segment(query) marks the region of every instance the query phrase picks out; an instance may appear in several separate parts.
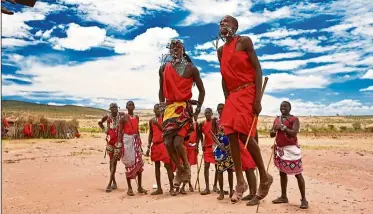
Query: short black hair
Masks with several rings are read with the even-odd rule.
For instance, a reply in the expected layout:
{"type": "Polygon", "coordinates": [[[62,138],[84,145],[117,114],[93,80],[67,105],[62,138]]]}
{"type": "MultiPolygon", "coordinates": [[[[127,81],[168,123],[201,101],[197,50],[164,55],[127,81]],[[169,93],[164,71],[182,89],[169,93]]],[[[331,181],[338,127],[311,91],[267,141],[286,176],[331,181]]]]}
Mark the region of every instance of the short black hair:
{"type": "Polygon", "coordinates": [[[155,104],[154,106],[154,110],[158,105],[159,107],[159,104],[155,104]]]}
{"type": "Polygon", "coordinates": [[[212,109],[211,108],[207,108],[206,107],[205,112],[207,111],[211,111],[212,113],[212,109]]]}
{"type": "Polygon", "coordinates": [[[128,107],[129,103],[133,103],[134,105],[134,102],[130,100],[126,103],[126,107],[127,105],[128,107]]]}
{"type": "Polygon", "coordinates": [[[220,103],[216,106],[220,107],[218,106],[224,106],[226,104],[220,103]]]}

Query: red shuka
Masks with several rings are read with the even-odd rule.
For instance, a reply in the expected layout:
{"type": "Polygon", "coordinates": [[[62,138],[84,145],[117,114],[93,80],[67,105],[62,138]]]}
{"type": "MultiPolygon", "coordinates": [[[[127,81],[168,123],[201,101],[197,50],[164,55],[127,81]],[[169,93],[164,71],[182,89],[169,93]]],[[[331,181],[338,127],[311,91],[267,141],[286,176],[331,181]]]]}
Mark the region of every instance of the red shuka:
{"type": "Polygon", "coordinates": [[[173,67],[171,63],[167,63],[164,70],[163,77],[163,94],[167,101],[170,102],[178,102],[190,100],[192,97],[192,93],[193,77],[187,78],[185,78],[179,75],[173,67]]]}
{"type": "Polygon", "coordinates": [[[137,116],[133,116],[133,117],[129,115],[127,115],[128,117],[128,122],[124,124],[123,129],[123,133],[128,134],[126,135],[131,135],[138,134],[139,132],[138,121],[136,117],[137,116]]]}
{"type": "MultiPolygon", "coordinates": [[[[276,142],[277,146],[281,147],[291,145],[298,145],[298,142],[297,137],[291,137],[287,135],[286,136],[286,132],[279,130],[278,130],[276,138],[276,142]]],[[[288,117],[283,122],[283,124],[289,128],[291,129],[294,123],[297,118],[295,116],[291,115],[288,117]]],[[[275,125],[280,124],[280,117],[277,117],[274,122],[275,125]]]]}
{"type": "MultiPolygon", "coordinates": [[[[245,51],[236,51],[236,46],[239,36],[236,36],[230,43],[223,45],[221,61],[221,73],[226,85],[229,95],[225,103],[220,122],[224,128],[225,134],[242,133],[248,136],[254,117],[253,106],[256,96],[256,91],[254,82],[256,73],[250,62],[248,53],[245,51]],[[237,88],[242,87],[241,90],[237,88]]],[[[256,123],[250,135],[254,137],[256,133],[256,123]]]]}
{"type": "Polygon", "coordinates": [[[193,145],[197,143],[197,131],[196,123],[194,123],[194,130],[190,135],[188,140],[184,141],[184,145],[185,145],[187,152],[188,162],[189,160],[190,165],[197,165],[198,160],[197,157],[198,156],[197,149],[197,145],[193,145]]]}
{"type": "Polygon", "coordinates": [[[212,138],[212,134],[211,134],[210,130],[212,130],[212,120],[208,121],[206,120],[203,125],[202,128],[202,133],[203,133],[205,137],[204,142],[204,161],[210,163],[215,163],[215,157],[213,152],[213,148],[214,142],[212,138]]]}
{"type": "MultiPolygon", "coordinates": [[[[151,128],[153,133],[152,142],[153,143],[151,149],[151,159],[154,163],[155,162],[161,161],[167,164],[171,162],[170,158],[167,151],[166,147],[163,141],[163,134],[159,127],[151,123],[151,128]]],[[[157,121],[161,126],[162,122],[162,117],[158,117],[157,120],[157,121]]]]}

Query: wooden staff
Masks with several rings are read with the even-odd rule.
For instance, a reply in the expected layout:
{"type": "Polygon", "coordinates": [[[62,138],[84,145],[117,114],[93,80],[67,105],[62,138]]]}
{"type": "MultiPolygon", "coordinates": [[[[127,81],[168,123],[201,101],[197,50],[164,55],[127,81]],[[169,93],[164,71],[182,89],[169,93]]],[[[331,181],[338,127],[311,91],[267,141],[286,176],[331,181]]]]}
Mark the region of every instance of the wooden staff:
{"type": "MultiPolygon", "coordinates": [[[[246,140],[245,147],[246,150],[247,148],[247,147],[251,133],[252,133],[252,130],[257,119],[258,119],[258,115],[255,115],[253,119],[253,120],[248,136],[246,140]]],[[[262,98],[266,87],[268,81],[268,77],[265,77],[264,82],[261,93],[260,100],[260,102],[262,98]]]]}
{"type": "Polygon", "coordinates": [[[196,189],[197,184],[198,182],[198,190],[200,193],[200,186],[199,179],[199,175],[201,168],[203,158],[204,160],[204,155],[203,153],[199,164],[199,167],[197,162],[197,167],[198,168],[197,171],[197,176],[194,188],[196,189]]]}

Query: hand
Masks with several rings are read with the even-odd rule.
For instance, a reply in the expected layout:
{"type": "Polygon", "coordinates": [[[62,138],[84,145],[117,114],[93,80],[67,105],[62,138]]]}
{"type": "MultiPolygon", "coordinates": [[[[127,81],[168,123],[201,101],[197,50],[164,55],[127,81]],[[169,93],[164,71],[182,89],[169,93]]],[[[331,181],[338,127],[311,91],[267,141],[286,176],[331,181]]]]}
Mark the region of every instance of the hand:
{"type": "Polygon", "coordinates": [[[200,115],[201,108],[200,107],[196,107],[194,114],[194,120],[197,121],[198,117],[199,113],[200,115]]]}
{"type": "Polygon", "coordinates": [[[274,131],[280,130],[282,127],[280,124],[276,124],[274,127],[274,131]]]}
{"type": "Polygon", "coordinates": [[[202,151],[205,152],[205,147],[202,146],[202,151]]]}
{"type": "Polygon", "coordinates": [[[145,155],[145,156],[149,157],[150,153],[150,150],[148,148],[145,155]]]}
{"type": "Polygon", "coordinates": [[[197,154],[199,154],[199,149],[197,147],[196,150],[197,154]]]}
{"type": "Polygon", "coordinates": [[[253,106],[254,112],[255,115],[259,115],[262,109],[261,103],[257,101],[255,101],[253,106]]]}

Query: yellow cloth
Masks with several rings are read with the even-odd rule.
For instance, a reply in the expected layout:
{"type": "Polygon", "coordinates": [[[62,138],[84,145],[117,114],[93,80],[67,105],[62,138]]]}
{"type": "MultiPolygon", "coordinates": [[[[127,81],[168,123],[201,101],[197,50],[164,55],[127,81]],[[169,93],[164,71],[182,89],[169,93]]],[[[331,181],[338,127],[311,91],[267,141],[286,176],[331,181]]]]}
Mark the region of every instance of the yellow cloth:
{"type": "Polygon", "coordinates": [[[185,109],[187,104],[186,103],[185,101],[181,102],[175,102],[166,106],[164,113],[163,121],[165,121],[172,118],[178,118],[181,114],[184,111],[180,111],[182,112],[178,114],[175,112],[177,108],[181,106],[185,109]]]}

